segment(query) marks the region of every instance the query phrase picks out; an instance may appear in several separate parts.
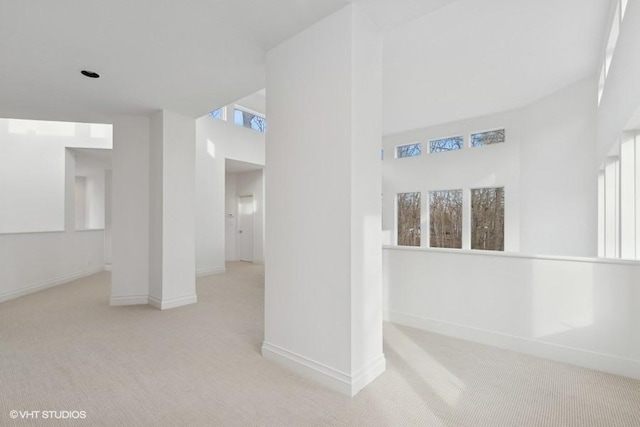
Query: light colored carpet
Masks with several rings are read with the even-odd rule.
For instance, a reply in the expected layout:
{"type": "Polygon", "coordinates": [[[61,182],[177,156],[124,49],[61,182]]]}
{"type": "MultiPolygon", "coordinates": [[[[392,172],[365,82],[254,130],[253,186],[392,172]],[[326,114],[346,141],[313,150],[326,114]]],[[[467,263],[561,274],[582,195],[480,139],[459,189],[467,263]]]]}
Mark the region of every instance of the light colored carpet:
{"type": "Polygon", "coordinates": [[[640,426],[640,382],[390,324],[385,324],[385,348],[388,370],[354,398],[345,397],[299,377],[260,357],[263,334],[263,268],[253,264],[229,263],[227,274],[198,279],[198,304],[162,312],[146,306],[109,307],[109,274],[104,273],[0,304],[0,425],[97,426],[426,426],[640,426]],[[12,421],[9,410],[84,410],[87,419],[72,421],[46,420],[12,421]]]}

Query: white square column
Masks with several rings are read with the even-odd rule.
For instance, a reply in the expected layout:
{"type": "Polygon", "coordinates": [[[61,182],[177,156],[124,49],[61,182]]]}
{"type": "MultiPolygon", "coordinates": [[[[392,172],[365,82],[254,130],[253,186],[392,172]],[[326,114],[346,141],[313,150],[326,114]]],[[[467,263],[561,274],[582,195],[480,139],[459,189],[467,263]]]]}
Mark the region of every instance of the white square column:
{"type": "Polygon", "coordinates": [[[154,114],[151,118],[150,172],[149,296],[149,304],[163,310],[197,302],[195,282],[195,120],[163,110],[154,114]]]}
{"type": "Polygon", "coordinates": [[[195,273],[195,120],[165,111],[161,111],[149,117],[119,117],[114,122],[112,229],[113,255],[111,305],[149,304],[161,309],[173,308],[196,302],[195,273]]]}
{"type": "Polygon", "coordinates": [[[150,121],[148,117],[121,116],[113,122],[112,196],[112,264],[111,305],[126,305],[147,304],[149,291],[149,169],[150,121]]]}
{"type": "Polygon", "coordinates": [[[267,108],[269,127],[266,137],[265,336],[262,354],[347,395],[354,395],[385,370],[385,361],[382,348],[381,241],[381,78],[382,46],[380,34],[355,5],[350,5],[273,49],[267,53],[267,108]]]}

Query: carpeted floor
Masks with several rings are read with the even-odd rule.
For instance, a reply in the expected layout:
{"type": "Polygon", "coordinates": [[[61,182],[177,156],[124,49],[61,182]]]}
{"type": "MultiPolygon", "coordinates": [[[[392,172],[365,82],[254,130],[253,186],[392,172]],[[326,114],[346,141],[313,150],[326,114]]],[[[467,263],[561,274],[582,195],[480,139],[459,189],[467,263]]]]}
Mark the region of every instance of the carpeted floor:
{"type": "Polygon", "coordinates": [[[0,425],[97,426],[475,426],[640,426],[640,381],[624,378],[458,340],[392,324],[384,324],[387,371],[354,398],[348,398],[295,375],[260,357],[263,334],[263,268],[257,264],[230,263],[226,274],[198,279],[198,304],[162,312],[147,306],[109,307],[109,273],[104,273],[0,304],[0,425]],[[86,418],[75,420],[40,419],[12,420],[9,411],[85,411],[86,418]]]}

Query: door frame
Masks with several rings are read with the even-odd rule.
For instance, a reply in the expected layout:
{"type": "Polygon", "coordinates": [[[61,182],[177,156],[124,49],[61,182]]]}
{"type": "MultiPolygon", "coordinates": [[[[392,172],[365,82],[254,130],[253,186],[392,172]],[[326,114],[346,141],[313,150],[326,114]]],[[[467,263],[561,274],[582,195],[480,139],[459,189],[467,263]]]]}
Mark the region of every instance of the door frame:
{"type": "Polygon", "coordinates": [[[241,198],[246,197],[251,197],[251,201],[253,202],[255,208],[255,197],[253,193],[249,194],[240,194],[236,196],[237,200],[236,209],[237,213],[236,230],[236,245],[237,259],[240,261],[251,262],[255,262],[255,230],[256,220],[255,209],[252,215],[252,237],[251,256],[251,260],[243,260],[241,254],[240,235],[239,230],[240,222],[240,204],[241,198]]]}

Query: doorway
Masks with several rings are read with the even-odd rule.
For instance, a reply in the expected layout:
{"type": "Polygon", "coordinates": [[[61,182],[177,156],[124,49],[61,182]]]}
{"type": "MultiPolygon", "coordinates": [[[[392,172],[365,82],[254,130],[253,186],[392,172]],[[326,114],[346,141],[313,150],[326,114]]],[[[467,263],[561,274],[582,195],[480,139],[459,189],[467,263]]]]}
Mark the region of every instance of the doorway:
{"type": "Polygon", "coordinates": [[[238,201],[238,214],[237,243],[239,259],[242,261],[247,261],[254,262],[254,200],[253,195],[248,195],[246,196],[239,196],[238,201]]]}

